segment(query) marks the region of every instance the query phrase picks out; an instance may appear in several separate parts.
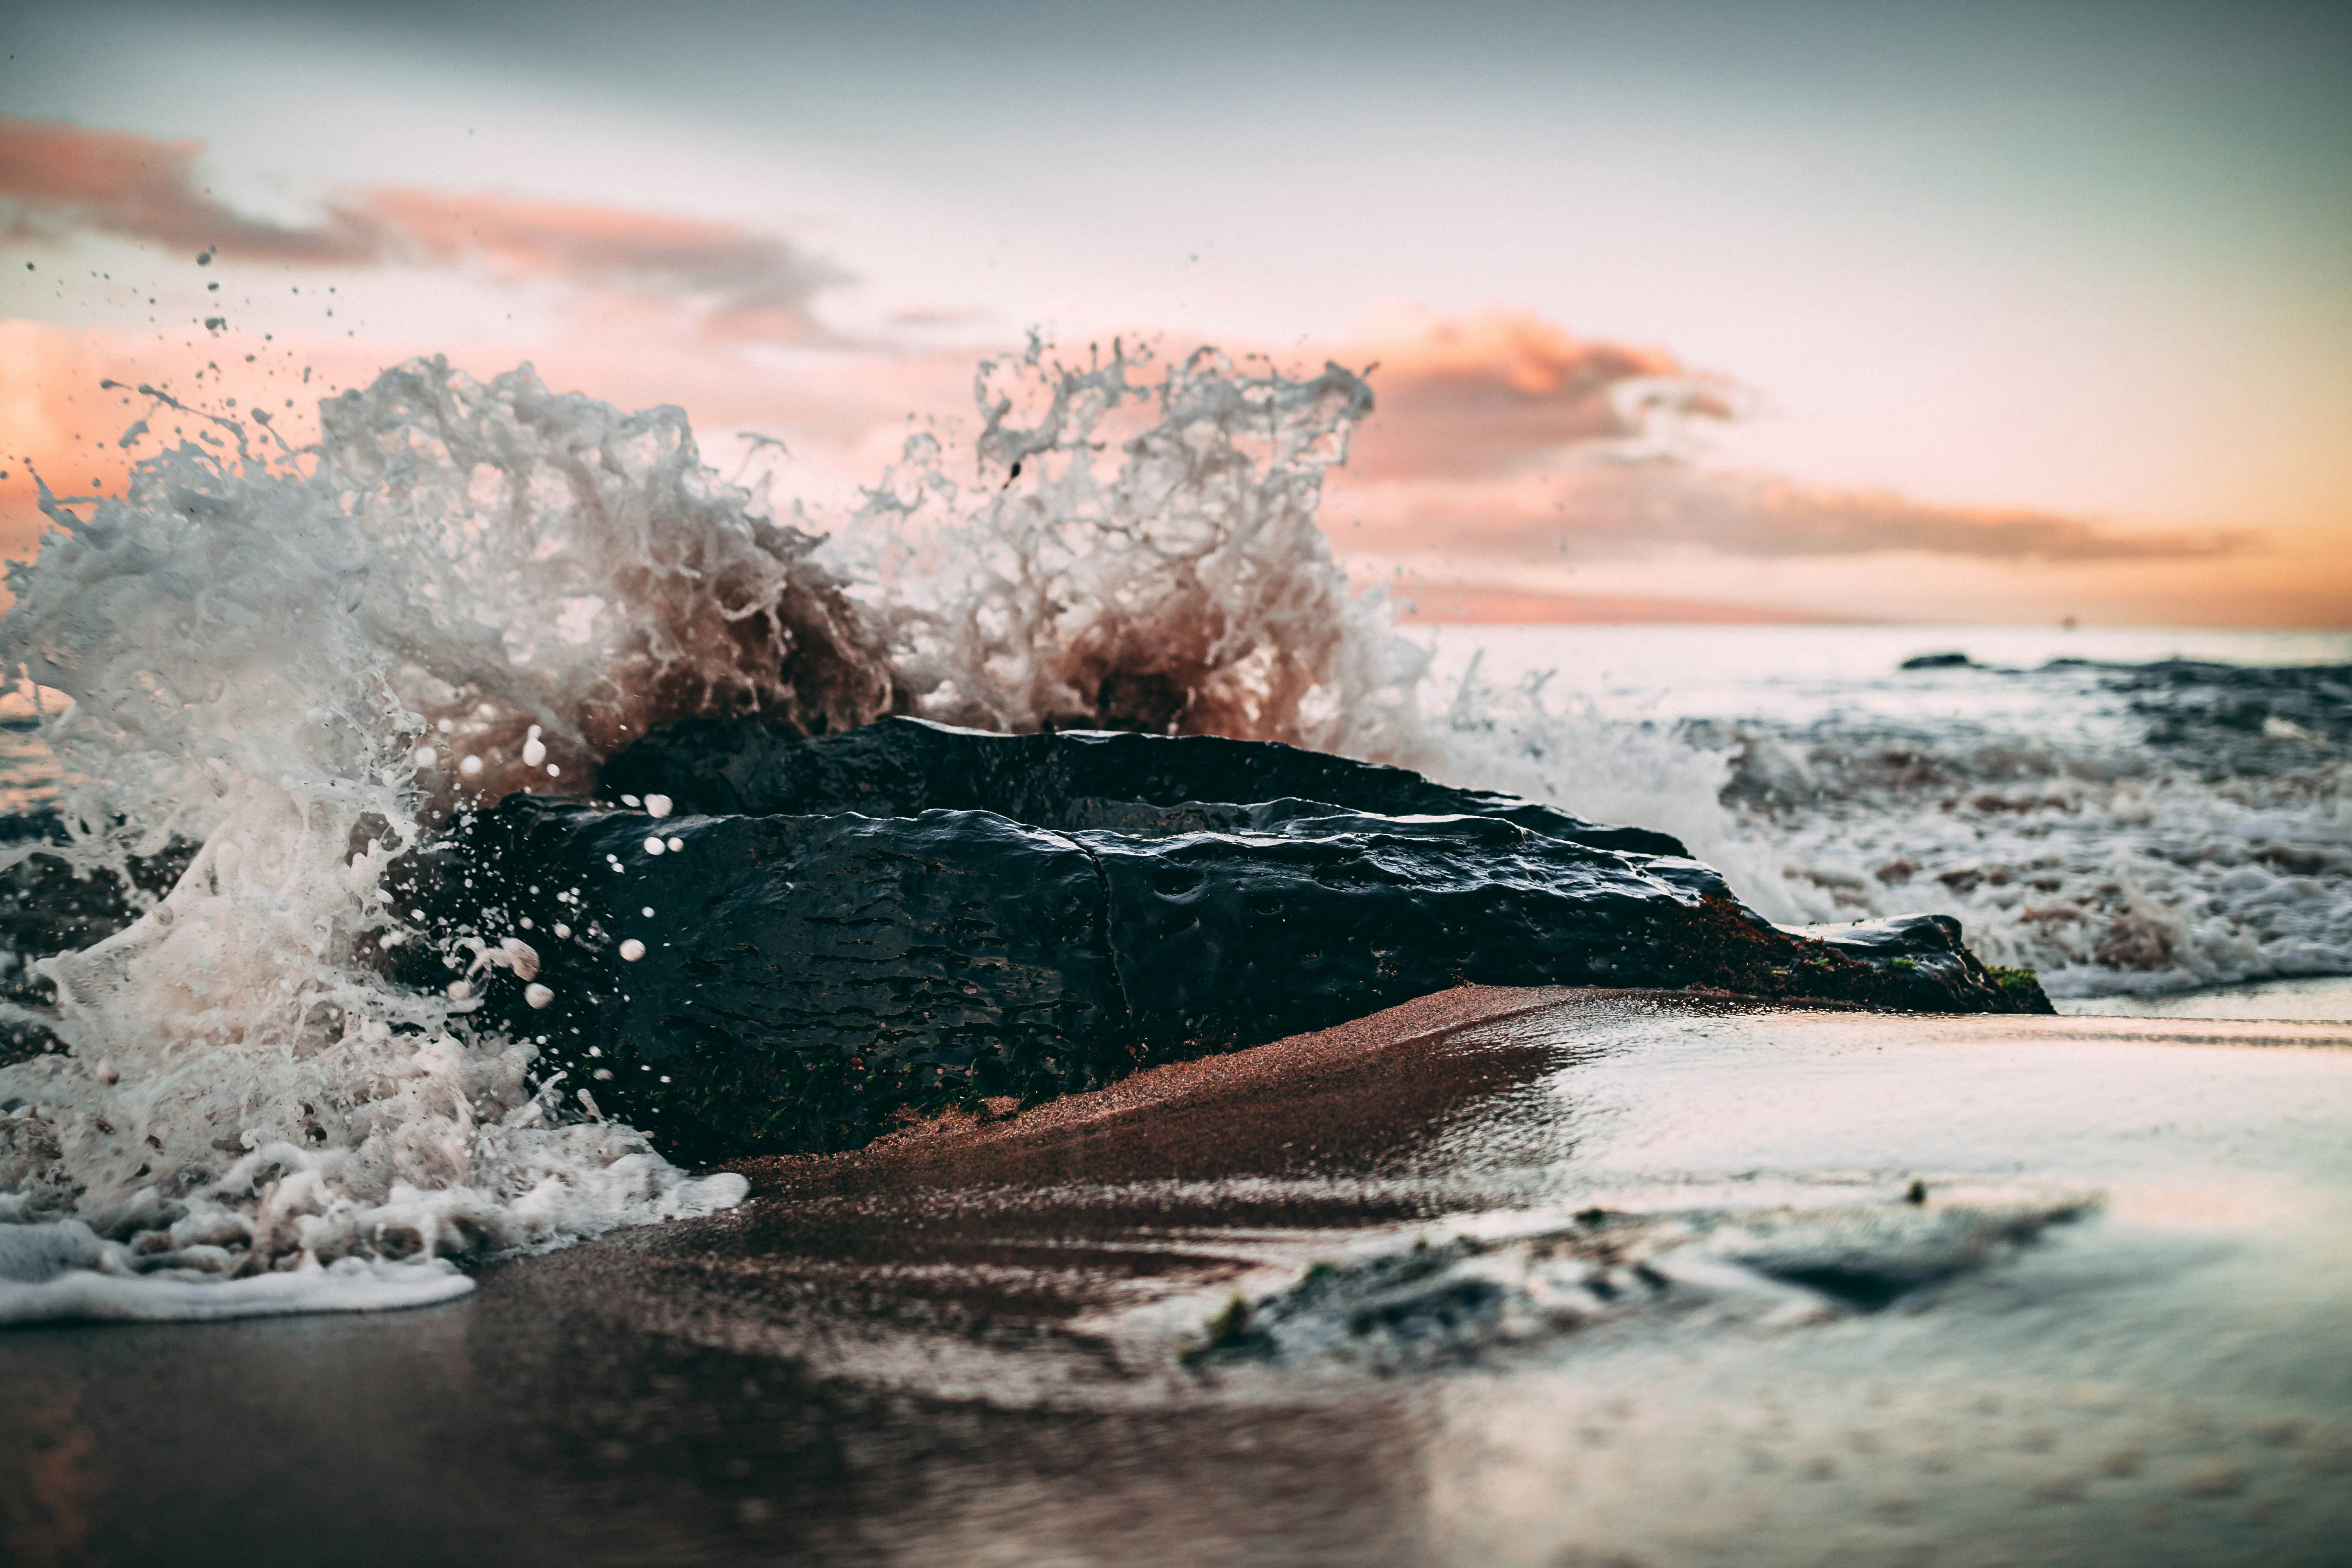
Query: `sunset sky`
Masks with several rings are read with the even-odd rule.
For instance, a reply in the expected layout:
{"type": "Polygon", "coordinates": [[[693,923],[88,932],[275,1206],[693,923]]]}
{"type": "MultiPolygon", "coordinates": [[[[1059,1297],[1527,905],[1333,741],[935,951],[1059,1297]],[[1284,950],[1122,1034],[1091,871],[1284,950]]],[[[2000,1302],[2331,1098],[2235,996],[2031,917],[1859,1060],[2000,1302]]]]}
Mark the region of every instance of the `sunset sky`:
{"type": "Polygon", "coordinates": [[[755,430],[789,443],[776,490],[838,506],[890,459],[913,416],[969,420],[972,362],[1038,331],[1067,353],[1121,333],[1178,357],[1203,341],[1303,367],[1370,364],[1380,407],[1326,504],[1332,539],[1359,573],[1441,586],[1489,613],[2352,626],[2352,23],[2338,5],[1112,4],[620,6],[568,5],[14,6],[0,36],[0,551],[21,555],[39,531],[26,461],[61,491],[119,484],[131,418],[100,378],[173,382],[220,365],[223,395],[298,401],[435,351],[484,376],[530,360],[551,384],[627,405],[679,403],[730,472],[755,430]]]}

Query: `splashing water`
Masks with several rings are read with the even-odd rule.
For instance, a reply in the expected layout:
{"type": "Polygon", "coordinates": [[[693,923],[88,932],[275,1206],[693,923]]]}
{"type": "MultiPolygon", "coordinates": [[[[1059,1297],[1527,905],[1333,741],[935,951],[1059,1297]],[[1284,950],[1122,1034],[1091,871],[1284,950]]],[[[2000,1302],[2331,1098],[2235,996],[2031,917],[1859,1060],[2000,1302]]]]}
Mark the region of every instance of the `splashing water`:
{"type": "Polygon", "coordinates": [[[784,523],[702,465],[684,416],[550,393],[527,369],[479,384],[438,360],[414,362],[324,404],[315,448],[254,450],[239,423],[142,463],[121,500],[42,499],[57,527],[32,564],[11,567],[0,660],[43,705],[37,733],[54,771],[55,834],[0,844],[0,871],[37,854],[118,881],[135,918],[111,937],[39,963],[55,1005],[0,1013],[63,1044],[1,1069],[0,1316],[204,1315],[432,1300],[468,1287],[448,1258],[548,1245],[740,1201],[740,1177],[685,1175],[541,1063],[542,1045],[476,1026],[463,977],[510,953],[441,949],[454,984],[427,994],[386,977],[395,951],[435,942],[394,890],[444,824],[514,791],[590,794],[602,758],[646,730],[693,714],[756,714],[803,734],[903,712],[1005,731],[1095,725],[1290,741],[1675,832],[1775,918],[1822,917],[1818,899],[1739,803],[1762,752],[1749,740],[1625,721],[1471,672],[1434,697],[1427,651],[1398,634],[1379,594],[1352,594],[1316,521],[1323,480],[1372,402],[1363,380],[1337,365],[1295,379],[1204,350],[1163,371],[1120,345],[1076,368],[1049,363],[1035,342],[1021,358],[980,367],[980,431],[967,451],[926,433],[831,531],[784,523]],[[177,879],[142,892],[131,872],[190,856],[177,879]]]}
{"type": "Polygon", "coordinates": [[[938,442],[921,438],[830,541],[778,522],[703,466],[679,410],[634,414],[546,390],[527,369],[478,384],[438,360],[408,363],[323,405],[317,447],[256,450],[240,421],[141,464],[121,500],[42,497],[57,530],[12,577],[0,658],[47,703],[38,729],[55,766],[56,835],[0,848],[0,869],[37,853],[119,879],[136,918],[94,946],[40,961],[55,1008],[16,1012],[64,1046],[0,1070],[0,1193],[17,1228],[0,1271],[7,1314],[193,1312],[131,1287],[227,1278],[260,1310],[432,1299],[463,1286],[437,1258],[541,1245],[737,1201],[740,1177],[688,1178],[537,1067],[541,1044],[473,1027],[464,984],[425,994],[385,978],[394,949],[431,940],[394,900],[394,868],[430,848],[437,826],[515,790],[587,792],[601,757],[643,731],[689,714],[755,714],[808,734],[908,710],[1012,730],[1082,723],[1255,735],[1408,761],[1430,748],[1414,698],[1423,656],[1388,630],[1383,605],[1351,596],[1314,521],[1321,477],[1371,401],[1362,381],[1335,365],[1307,380],[1244,374],[1210,351],[1149,382],[1124,351],[1080,370],[1045,366],[1035,344],[1017,364],[982,367],[978,489],[960,492],[938,442]],[[131,872],[177,847],[193,858],[161,893],[140,891],[131,872]],[[308,1293],[248,1283],[282,1273],[311,1282],[308,1293]]]}
{"type": "Polygon", "coordinates": [[[1392,632],[1384,599],[1352,594],[1317,521],[1324,470],[1345,460],[1349,432],[1372,406],[1365,382],[1336,364],[1307,379],[1244,373],[1217,351],[1204,348],[1152,382],[1135,379],[1150,358],[1119,346],[1083,369],[1045,365],[1035,339],[1019,362],[983,363],[975,388],[984,425],[975,443],[977,500],[951,479],[940,441],[921,434],[819,556],[849,581],[890,639],[906,710],[951,723],[1006,731],[1093,727],[1275,740],[1385,761],[1423,762],[1430,746],[1417,699],[1427,655],[1392,632]]]}
{"type": "Polygon", "coordinates": [[[72,704],[42,726],[58,767],[62,844],[39,847],[81,870],[117,872],[179,840],[200,846],[179,880],[117,935],[41,965],[57,994],[49,1026],[68,1048],[0,1071],[0,1096],[24,1112],[0,1121],[0,1185],[22,1216],[69,1209],[111,1246],[100,1261],[117,1271],[242,1275],[553,1242],[735,1200],[740,1178],[687,1181],[624,1127],[554,1115],[561,1086],[533,1078],[536,1044],[469,1030],[464,1001],[397,988],[379,973],[385,952],[419,936],[391,904],[385,874],[447,817],[509,791],[587,784],[598,757],[642,729],[689,713],[763,712],[806,731],[858,723],[888,705],[889,671],[798,532],[756,518],[704,468],[677,409],[626,416],[587,398],[550,395],[527,370],[479,384],[436,362],[412,363],[322,405],[322,439],[313,451],[255,453],[239,426],[234,459],[191,442],[140,466],[124,498],[79,511],[42,492],[55,531],[32,565],[12,568],[0,659],[72,704]]]}

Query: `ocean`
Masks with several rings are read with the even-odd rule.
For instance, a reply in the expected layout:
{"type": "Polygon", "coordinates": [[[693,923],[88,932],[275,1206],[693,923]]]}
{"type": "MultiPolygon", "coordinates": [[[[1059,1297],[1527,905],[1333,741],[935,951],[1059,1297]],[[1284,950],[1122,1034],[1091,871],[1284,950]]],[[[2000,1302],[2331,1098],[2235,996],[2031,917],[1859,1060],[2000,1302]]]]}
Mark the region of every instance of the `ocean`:
{"type": "Polygon", "coordinates": [[[1493,711],[1547,714],[1543,743],[1561,760],[1519,763],[1513,777],[1601,817],[1638,819],[1678,834],[1773,919],[1818,922],[1916,912],[1954,915],[1987,961],[2036,969],[2052,995],[2079,1009],[2116,1004],[2145,1011],[2196,991],[2352,973],[2352,634],[1843,625],[1840,626],[1433,627],[1433,685],[1457,692],[1451,722],[1476,731],[1493,711]]]}
{"type": "Polygon", "coordinates": [[[1422,626],[1351,584],[1318,524],[1320,481],[1370,395],[1347,372],[1289,380],[1202,353],[1165,374],[1017,362],[969,444],[919,431],[853,511],[826,516],[706,469],[686,419],[416,361],[323,405],[319,446],[297,451],[223,407],[112,498],[47,498],[58,529],[11,581],[0,658],[24,677],[0,705],[8,1050],[0,1058],[0,1461],[42,1479],[0,1509],[0,1545],[55,1561],[280,1560],[1501,1563],[2320,1562],[2346,1527],[2346,1140],[2352,1102],[2352,636],[1974,626],[1422,626]],[[1168,1066],[1013,1115],[955,1110],[861,1151],[682,1171],[569,1080],[546,1035],[484,1026],[472,987],[494,965],[530,980],[564,922],[497,946],[436,934],[402,869],[505,795],[599,797],[603,760],[677,719],[751,714],[829,734],[890,712],[994,731],[1144,729],[1288,742],[1675,834],[1761,915],[1791,925],[1947,913],[1986,963],[2034,969],[2069,1018],[1770,1008],[1718,995],[1467,987],[1265,1048],[1168,1066]],[[439,990],[394,978],[420,952],[452,975],[439,990]]]}

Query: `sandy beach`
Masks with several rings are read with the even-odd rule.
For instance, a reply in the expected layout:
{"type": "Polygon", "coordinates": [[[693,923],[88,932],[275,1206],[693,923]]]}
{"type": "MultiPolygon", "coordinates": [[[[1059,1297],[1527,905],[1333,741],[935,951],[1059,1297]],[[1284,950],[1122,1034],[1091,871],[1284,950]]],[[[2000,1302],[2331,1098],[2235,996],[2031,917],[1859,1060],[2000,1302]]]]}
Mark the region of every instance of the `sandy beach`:
{"type": "Polygon", "coordinates": [[[7,1556],[12,1563],[2324,1563],[2352,1527],[2352,1386],[2344,1367],[2352,1028],[2329,1023],[1927,1017],[1780,1009],[1657,994],[1459,989],[1319,1034],[1156,1072],[1012,1118],[931,1123],[855,1154],[748,1164],[752,1198],[732,1213],[482,1266],[470,1300],[404,1313],[215,1324],[37,1329],[0,1339],[7,1556]]]}

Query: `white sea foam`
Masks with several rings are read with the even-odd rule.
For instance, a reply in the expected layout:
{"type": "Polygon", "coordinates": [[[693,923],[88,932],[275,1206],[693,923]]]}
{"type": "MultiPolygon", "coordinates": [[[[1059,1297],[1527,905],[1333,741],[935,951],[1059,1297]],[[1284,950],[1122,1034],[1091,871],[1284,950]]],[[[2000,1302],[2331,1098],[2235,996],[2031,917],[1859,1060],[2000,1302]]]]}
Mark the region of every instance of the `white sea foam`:
{"type": "Polygon", "coordinates": [[[1086,726],[1273,739],[1384,761],[1425,761],[1431,741],[1419,700],[1426,654],[1394,633],[1383,597],[1352,593],[1317,521],[1323,473],[1344,458],[1351,428],[1372,406],[1367,384],[1335,364],[1305,380],[1244,370],[1206,348],[1157,375],[1123,346],[1078,368],[1053,364],[1034,340],[1022,360],[982,365],[978,392],[983,426],[970,452],[950,453],[923,433],[820,552],[891,638],[895,679],[905,708],[944,721],[1006,731],[1086,726]],[[980,471],[970,489],[950,477],[968,460],[980,471]]]}
{"type": "MultiPolygon", "coordinates": [[[[1971,945],[1990,962],[2035,968],[2053,996],[2149,994],[2279,977],[2352,973],[2352,776],[2336,761],[2275,773],[2213,777],[2187,760],[2144,752],[2120,761],[2102,747],[1961,738],[1923,747],[1915,736],[1897,748],[1910,762],[1890,777],[1869,764],[1871,747],[1855,745],[1828,780],[1835,798],[1796,804],[1759,799],[1742,815],[1752,840],[1771,846],[1789,895],[1810,920],[1848,920],[1897,910],[1949,913],[1962,920],[1971,945]]],[[[1809,749],[1759,736],[1755,747],[1780,752],[1783,765],[1814,766],[1809,749]]]]}
{"type": "Polygon", "coordinates": [[[1680,834],[1753,904],[1778,920],[1830,922],[1915,911],[1953,914],[1986,961],[2033,968],[2054,996],[2147,994],[2284,977],[2352,973],[2352,778],[2344,746],[2352,728],[2352,638],[2216,634],[2040,636],[2014,628],[1612,628],[1484,630],[1441,638],[1442,678],[1466,689],[1452,745],[1481,778],[1680,834]],[[1901,670],[1906,655],[1958,643],[2009,653],[2021,663],[1901,670]],[[2182,643],[2209,661],[2199,665],[2165,660],[2182,643]]]}
{"type": "Polygon", "coordinates": [[[206,1270],[156,1266],[118,1243],[105,1242],[79,1220],[0,1226],[0,1325],[67,1320],[122,1321],[193,1321],[301,1312],[373,1310],[436,1304],[471,1292],[474,1282],[444,1258],[428,1257],[396,1262],[347,1257],[327,1266],[310,1259],[295,1269],[225,1279],[206,1270]]]}

